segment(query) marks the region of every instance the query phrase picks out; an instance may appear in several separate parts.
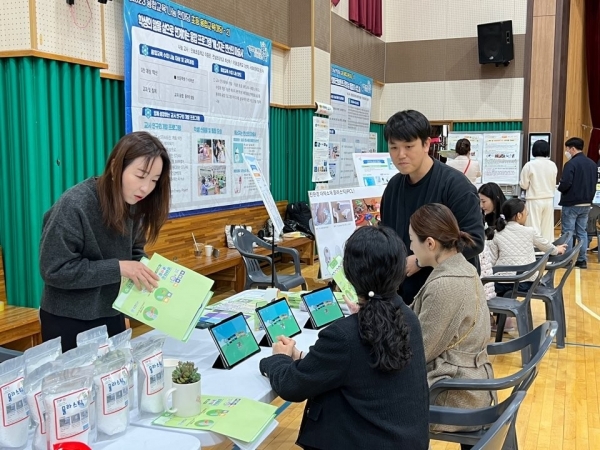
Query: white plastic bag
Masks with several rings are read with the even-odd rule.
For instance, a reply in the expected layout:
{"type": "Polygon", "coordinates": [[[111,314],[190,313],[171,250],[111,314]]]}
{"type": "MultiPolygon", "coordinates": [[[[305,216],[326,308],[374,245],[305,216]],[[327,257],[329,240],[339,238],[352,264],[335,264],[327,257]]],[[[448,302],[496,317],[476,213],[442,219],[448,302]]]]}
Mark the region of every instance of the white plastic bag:
{"type": "Polygon", "coordinates": [[[97,359],[94,365],[94,383],[96,394],[96,418],[97,440],[101,441],[114,438],[124,433],[129,425],[129,397],[128,393],[129,379],[129,373],[126,366],[132,357],[129,349],[110,351],[105,355],[97,359]]]}
{"type": "Polygon", "coordinates": [[[92,427],[90,414],[94,367],[87,366],[63,370],[49,375],[44,378],[42,384],[42,396],[46,412],[47,440],[48,448],[53,448],[55,444],[66,442],[80,442],[88,445],[92,443],[90,432],[92,427]]]}
{"type": "Polygon", "coordinates": [[[106,325],[102,325],[80,333],[76,337],[77,347],[89,343],[94,342],[98,343],[99,348],[98,351],[98,356],[102,356],[109,351],[109,339],[106,325]]]}
{"type": "Polygon", "coordinates": [[[2,410],[0,414],[0,449],[13,449],[24,448],[27,442],[29,426],[29,411],[23,386],[24,366],[24,356],[19,356],[8,360],[0,364],[0,393],[2,405],[2,410]]]}
{"type": "Polygon", "coordinates": [[[41,344],[28,349],[23,354],[25,362],[25,376],[44,364],[55,360],[62,354],[61,339],[62,338],[58,337],[57,338],[47,341],[41,344]]]}
{"type": "Polygon", "coordinates": [[[109,346],[110,350],[126,350],[126,354],[129,358],[126,367],[129,374],[129,384],[128,388],[129,396],[129,409],[132,411],[137,408],[136,397],[136,388],[135,390],[137,375],[135,362],[131,348],[131,342],[132,330],[130,328],[110,338],[109,339],[109,346]]]}
{"type": "Polygon", "coordinates": [[[162,350],[165,338],[155,338],[136,343],[133,347],[133,353],[137,366],[137,377],[138,407],[140,412],[161,413],[164,411],[163,395],[164,385],[164,378],[163,355],[162,350]]]}
{"type": "Polygon", "coordinates": [[[56,362],[47,362],[34,370],[26,374],[24,381],[24,388],[32,422],[34,426],[33,439],[33,450],[46,450],[47,446],[47,437],[46,416],[44,403],[42,399],[42,382],[44,378],[58,370],[56,362]]]}

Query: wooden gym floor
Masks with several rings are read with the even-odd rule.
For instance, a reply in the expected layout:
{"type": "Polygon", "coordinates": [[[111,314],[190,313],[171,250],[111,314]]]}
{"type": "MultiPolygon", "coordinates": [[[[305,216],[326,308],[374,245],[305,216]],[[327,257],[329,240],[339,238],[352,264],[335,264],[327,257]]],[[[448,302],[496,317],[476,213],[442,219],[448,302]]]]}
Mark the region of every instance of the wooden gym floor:
{"type": "MultiPolygon", "coordinates": [[[[600,448],[600,294],[600,266],[597,261],[597,254],[588,253],[588,270],[574,269],[564,289],[567,323],[566,348],[559,350],[553,345],[543,361],[537,378],[530,390],[520,410],[517,423],[518,440],[521,450],[556,450],[592,450],[600,448]]],[[[290,404],[277,418],[279,426],[258,449],[278,450],[299,449],[294,443],[303,413],[303,404],[290,404]]],[[[504,376],[514,372],[520,368],[520,356],[507,356],[491,357],[496,376],[504,376]]],[[[321,283],[317,278],[318,264],[311,267],[303,266],[303,273],[307,279],[310,288],[321,283]]],[[[544,321],[545,314],[542,302],[532,300],[534,326],[544,321]]],[[[443,450],[458,449],[459,445],[431,441],[432,450],[443,450]]],[[[214,450],[228,450],[233,448],[232,443],[209,447],[214,450]]],[[[217,292],[214,299],[218,300],[231,295],[233,291],[217,292]]],[[[272,403],[280,406],[286,402],[278,399],[272,403]]],[[[501,400],[508,395],[500,393],[501,400]]],[[[137,335],[143,330],[135,330],[137,335]]]]}

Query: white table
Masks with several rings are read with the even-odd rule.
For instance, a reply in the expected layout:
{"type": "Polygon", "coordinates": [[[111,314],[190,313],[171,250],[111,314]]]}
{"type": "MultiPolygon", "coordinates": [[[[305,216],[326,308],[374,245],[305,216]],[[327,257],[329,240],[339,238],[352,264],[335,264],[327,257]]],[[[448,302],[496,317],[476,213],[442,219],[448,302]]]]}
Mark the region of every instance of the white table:
{"type": "Polygon", "coordinates": [[[130,426],[124,436],[114,440],[97,443],[92,445],[92,450],[121,450],[125,449],[132,450],[162,450],[166,449],[189,450],[197,450],[201,449],[201,444],[199,439],[189,434],[174,432],[166,432],[162,430],[154,429],[147,429],[130,426]]]}
{"type": "MultiPolygon", "coordinates": [[[[269,380],[261,375],[259,369],[260,360],[272,354],[271,348],[261,347],[261,351],[229,370],[211,368],[213,364],[219,355],[218,351],[207,329],[195,329],[186,343],[167,337],[163,348],[164,357],[195,362],[201,374],[201,393],[208,395],[244,397],[263,402],[270,403],[277,397],[270,385],[269,380]]],[[[203,446],[217,445],[227,439],[222,435],[207,431],[160,427],[152,424],[158,415],[145,415],[131,422],[135,426],[190,434],[198,438],[203,446]]],[[[317,338],[318,331],[302,328],[308,319],[308,313],[297,310],[292,310],[303,332],[294,337],[300,350],[307,351],[317,338]]],[[[234,441],[240,448],[250,450],[254,449],[274,430],[277,425],[276,421],[258,438],[253,442],[247,445],[234,441]]],[[[159,332],[154,330],[136,339],[143,339],[156,336],[165,336],[159,332]]],[[[254,332],[258,343],[264,335],[264,331],[254,332]]],[[[251,319],[248,324],[253,328],[251,319]]]]}
{"type": "MultiPolygon", "coordinates": [[[[113,440],[95,443],[91,445],[93,450],[121,450],[125,449],[132,450],[162,450],[166,449],[189,450],[197,450],[201,449],[201,444],[199,439],[191,435],[177,432],[167,432],[160,429],[147,429],[129,426],[125,434],[113,440]]],[[[31,438],[24,450],[32,450],[31,438]]]]}

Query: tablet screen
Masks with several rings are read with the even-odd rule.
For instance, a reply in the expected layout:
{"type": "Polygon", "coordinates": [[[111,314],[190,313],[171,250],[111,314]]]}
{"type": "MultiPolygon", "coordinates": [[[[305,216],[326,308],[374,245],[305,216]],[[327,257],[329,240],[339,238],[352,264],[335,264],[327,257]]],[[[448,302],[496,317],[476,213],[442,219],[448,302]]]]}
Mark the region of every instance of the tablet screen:
{"type": "Polygon", "coordinates": [[[242,313],[239,313],[211,327],[209,330],[214,339],[227,366],[230,368],[251,356],[260,351],[260,348],[255,338],[242,313]]]}
{"type": "Polygon", "coordinates": [[[329,286],[316,290],[306,294],[302,294],[302,298],[313,321],[315,328],[320,328],[338,319],[343,317],[343,313],[330,287],[329,286]]]}
{"type": "Polygon", "coordinates": [[[282,298],[256,309],[258,315],[268,336],[271,343],[276,342],[278,336],[292,337],[300,333],[301,330],[285,298],[282,298]]]}

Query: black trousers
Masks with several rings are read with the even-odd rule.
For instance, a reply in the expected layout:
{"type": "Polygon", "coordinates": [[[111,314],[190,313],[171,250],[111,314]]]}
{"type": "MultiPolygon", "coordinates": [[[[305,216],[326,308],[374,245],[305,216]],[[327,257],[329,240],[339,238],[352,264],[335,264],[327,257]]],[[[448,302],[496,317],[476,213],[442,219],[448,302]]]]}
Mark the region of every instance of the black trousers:
{"type": "Polygon", "coordinates": [[[105,324],[110,338],[126,329],[124,315],[120,314],[116,316],[101,318],[93,320],[79,320],[55,315],[40,309],[40,317],[42,338],[43,342],[53,339],[57,337],[61,337],[62,349],[63,353],[76,347],[76,337],[79,333],[105,324]]]}

